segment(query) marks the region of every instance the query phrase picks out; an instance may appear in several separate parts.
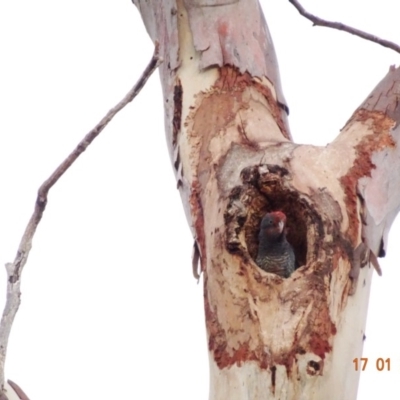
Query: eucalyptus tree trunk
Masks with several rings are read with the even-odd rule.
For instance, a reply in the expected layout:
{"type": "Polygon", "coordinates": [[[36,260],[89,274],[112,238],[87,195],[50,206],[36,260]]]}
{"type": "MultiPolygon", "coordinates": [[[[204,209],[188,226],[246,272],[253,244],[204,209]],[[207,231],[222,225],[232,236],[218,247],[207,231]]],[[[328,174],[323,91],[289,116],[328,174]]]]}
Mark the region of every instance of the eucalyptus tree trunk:
{"type": "Polygon", "coordinates": [[[134,0],[152,40],[160,42],[160,53],[165,59],[159,70],[164,96],[166,134],[170,154],[185,211],[195,239],[204,279],[204,296],[210,366],[210,400],[251,400],[272,399],[287,400],[356,399],[359,375],[352,360],[361,357],[373,264],[379,270],[376,257],[384,255],[387,234],[399,208],[400,195],[399,152],[397,145],[399,113],[397,106],[396,89],[400,75],[398,70],[392,69],[361,106],[356,110],[335,140],[325,147],[294,144],[286,121],[288,109],[280,88],[278,67],[271,38],[258,0],[134,0]],[[262,271],[255,263],[259,225],[263,214],[275,210],[282,210],[288,217],[288,240],[294,247],[298,268],[288,279],[262,271]]]}

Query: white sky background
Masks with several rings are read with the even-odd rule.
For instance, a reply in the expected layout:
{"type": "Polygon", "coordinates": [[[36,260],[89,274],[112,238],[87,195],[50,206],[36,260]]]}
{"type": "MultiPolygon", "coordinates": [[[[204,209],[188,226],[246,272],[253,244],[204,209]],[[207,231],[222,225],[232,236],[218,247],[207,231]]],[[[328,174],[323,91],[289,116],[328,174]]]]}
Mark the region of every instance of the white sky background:
{"type": "MultiPolygon", "coordinates": [[[[32,400],[137,399],[203,400],[208,398],[208,358],[204,324],[202,284],[197,285],[191,274],[191,254],[192,240],[181,205],[166,147],[160,84],[157,72],[136,100],[117,116],[90,148],[51,191],[48,206],[35,238],[32,252],[23,274],[22,304],[13,327],[7,361],[7,377],[18,383],[32,400]]],[[[79,141],[131,87],[149,61],[154,48],[131,1],[91,0],[0,1],[0,184],[2,192],[0,203],[0,263],[11,262],[34,204],[37,188],[79,141]]],[[[312,26],[285,0],[262,1],[279,59],[283,88],[290,110],[291,130],[297,142],[323,145],[334,138],[355,109],[383,77],[391,64],[399,63],[399,54],[345,33],[312,26]]],[[[400,272],[399,220],[392,228],[387,256],[382,262],[383,278],[374,275],[363,355],[371,359],[366,372],[362,372],[358,400],[399,399],[400,354],[398,313],[400,272]],[[391,358],[392,372],[377,372],[374,365],[377,357],[391,358]]],[[[362,0],[309,0],[302,5],[322,17],[340,21],[400,43],[399,5],[397,0],[366,2],[362,0]]],[[[0,272],[0,300],[5,298],[6,276],[4,268],[0,272]]]]}

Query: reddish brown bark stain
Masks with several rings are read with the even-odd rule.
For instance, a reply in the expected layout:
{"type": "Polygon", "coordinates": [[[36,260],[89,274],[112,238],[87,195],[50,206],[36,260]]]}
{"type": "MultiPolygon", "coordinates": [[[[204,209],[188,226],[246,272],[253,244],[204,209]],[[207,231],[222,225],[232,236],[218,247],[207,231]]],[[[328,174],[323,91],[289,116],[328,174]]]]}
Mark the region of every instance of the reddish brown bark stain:
{"type": "Polygon", "coordinates": [[[269,104],[271,108],[272,115],[273,115],[276,122],[280,129],[282,134],[286,139],[291,140],[292,140],[288,131],[286,130],[284,122],[281,116],[281,109],[278,104],[275,100],[271,92],[268,88],[264,86],[259,83],[255,83],[254,87],[255,86],[259,92],[263,94],[269,104]]]}
{"type": "Polygon", "coordinates": [[[275,364],[279,364],[285,366],[286,370],[287,376],[290,376],[291,374],[292,369],[296,359],[296,355],[297,353],[296,348],[292,348],[289,352],[282,353],[274,357],[273,362],[275,364]]]}
{"type": "Polygon", "coordinates": [[[201,259],[201,265],[202,269],[206,265],[207,253],[206,255],[205,244],[204,221],[204,216],[203,209],[200,197],[200,186],[198,181],[194,181],[191,188],[191,192],[189,200],[191,212],[193,219],[193,226],[196,233],[196,240],[198,245],[200,249],[201,259]]]}
{"type": "Polygon", "coordinates": [[[325,354],[331,351],[333,349],[332,348],[328,341],[320,336],[316,334],[312,334],[310,338],[309,344],[310,348],[314,354],[318,355],[321,359],[325,359],[325,354]]]}
{"type": "Polygon", "coordinates": [[[266,99],[273,117],[280,129],[283,136],[290,140],[290,136],[285,127],[285,125],[281,116],[281,109],[271,92],[269,88],[252,79],[251,75],[247,73],[241,74],[236,68],[229,66],[225,66],[220,69],[220,76],[214,86],[223,90],[232,90],[230,89],[238,90],[242,92],[248,87],[255,87],[266,99]]]}
{"type": "Polygon", "coordinates": [[[371,119],[373,123],[373,133],[365,137],[355,146],[356,158],[353,166],[349,170],[339,181],[344,189],[346,205],[350,222],[348,232],[348,237],[352,243],[356,243],[358,237],[359,225],[359,217],[357,209],[357,196],[356,192],[359,179],[363,177],[370,177],[372,169],[377,168],[371,161],[373,153],[382,150],[387,147],[395,147],[395,143],[389,131],[393,128],[395,122],[382,112],[372,111],[362,109],[357,111],[353,118],[357,121],[363,122],[371,119]]]}

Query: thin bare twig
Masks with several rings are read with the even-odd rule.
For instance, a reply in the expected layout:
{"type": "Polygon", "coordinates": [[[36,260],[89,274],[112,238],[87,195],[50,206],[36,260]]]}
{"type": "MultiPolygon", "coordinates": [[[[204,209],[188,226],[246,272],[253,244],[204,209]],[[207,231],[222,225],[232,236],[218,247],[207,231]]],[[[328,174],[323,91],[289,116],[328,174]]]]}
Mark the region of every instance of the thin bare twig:
{"type": "Polygon", "coordinates": [[[306,11],[302,5],[296,0],[288,0],[299,12],[303,16],[313,22],[314,26],[321,26],[339,30],[344,31],[381,45],[382,46],[389,48],[399,53],[400,53],[400,46],[392,42],[378,37],[368,33],[346,25],[338,22],[327,21],[316,16],[306,11]]]}
{"type": "Polygon", "coordinates": [[[43,184],[39,188],[34,210],[23,235],[14,261],[6,264],[7,276],[7,296],[5,306],[0,323],[0,395],[4,393],[4,385],[5,381],[4,370],[8,341],[12,325],[20,304],[21,291],[20,293],[21,273],[23,268],[27,261],[32,245],[32,239],[41,220],[47,203],[47,198],[49,191],[75,161],[87,148],[100,133],[120,110],[133,100],[144,86],[148,79],[163,60],[159,55],[159,45],[156,41],[155,50],[151,60],[138,81],[122,100],[106,114],[100,122],[86,135],[72,152],[57,168],[43,184]]]}

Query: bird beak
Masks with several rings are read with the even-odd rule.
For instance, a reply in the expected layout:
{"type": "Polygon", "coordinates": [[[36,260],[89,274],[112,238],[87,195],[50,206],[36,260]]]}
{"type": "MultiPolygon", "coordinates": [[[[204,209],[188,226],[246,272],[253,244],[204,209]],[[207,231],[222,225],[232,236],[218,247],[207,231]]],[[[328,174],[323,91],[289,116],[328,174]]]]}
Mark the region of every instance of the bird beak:
{"type": "Polygon", "coordinates": [[[279,227],[279,231],[282,232],[284,227],[284,222],[283,221],[279,221],[278,225],[279,227]]]}

